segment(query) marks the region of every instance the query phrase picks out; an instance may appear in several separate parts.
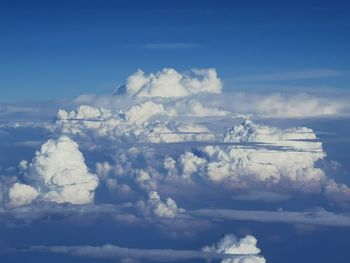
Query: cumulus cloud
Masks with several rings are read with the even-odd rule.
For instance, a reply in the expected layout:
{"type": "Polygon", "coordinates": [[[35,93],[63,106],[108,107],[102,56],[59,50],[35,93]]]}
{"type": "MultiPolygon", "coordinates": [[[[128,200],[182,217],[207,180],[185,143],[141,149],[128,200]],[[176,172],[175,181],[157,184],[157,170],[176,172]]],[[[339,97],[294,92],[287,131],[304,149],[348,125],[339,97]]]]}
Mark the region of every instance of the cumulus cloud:
{"type": "MultiPolygon", "coordinates": [[[[339,202],[349,200],[349,189],[346,185],[338,184],[329,178],[322,169],[318,167],[318,162],[324,159],[326,155],[320,142],[312,129],[304,127],[296,127],[284,129],[258,124],[247,119],[243,123],[236,125],[225,133],[220,140],[212,133],[205,133],[209,130],[201,125],[193,124],[178,126],[177,131],[192,143],[189,148],[186,144],[180,144],[171,148],[162,145],[151,147],[133,147],[124,150],[120,149],[115,153],[115,164],[98,164],[98,173],[111,180],[123,182],[129,185],[136,185],[139,189],[149,191],[159,191],[159,189],[167,189],[168,194],[181,191],[176,189],[180,185],[188,184],[194,187],[207,188],[213,184],[230,191],[234,200],[283,201],[292,197],[297,192],[322,194],[330,199],[339,202]],[[193,141],[198,141],[210,138],[204,145],[193,144],[193,141]]],[[[150,141],[157,142],[155,138],[150,141]]]]}
{"type": "Polygon", "coordinates": [[[15,207],[29,204],[38,197],[39,193],[36,189],[31,186],[19,183],[15,183],[9,190],[8,197],[9,197],[9,201],[8,206],[11,207],[15,207]]]}
{"type": "Polygon", "coordinates": [[[259,125],[248,120],[239,125],[235,126],[224,135],[222,141],[223,145],[211,145],[200,147],[197,151],[197,155],[188,152],[181,155],[178,161],[181,168],[184,174],[197,174],[215,183],[224,182],[226,186],[234,188],[243,188],[272,187],[278,185],[287,189],[292,188],[296,190],[308,192],[320,192],[322,187],[322,183],[326,180],[326,176],[323,171],[315,166],[316,162],[324,158],[325,154],[322,148],[322,144],[316,140],[316,136],[311,129],[303,128],[279,129],[274,127],[259,125]]]}
{"type": "Polygon", "coordinates": [[[168,142],[177,142],[197,140],[211,140],[215,137],[205,126],[198,124],[178,122],[169,122],[178,114],[174,108],[166,109],[163,104],[146,101],[148,102],[138,103],[128,108],[124,111],[121,109],[113,109],[99,108],[83,105],[70,112],[63,110],[59,110],[55,130],[65,133],[86,138],[90,137],[100,139],[107,139],[115,141],[130,142],[150,142],[155,143],[168,142]]]}
{"type": "Polygon", "coordinates": [[[159,97],[166,98],[183,97],[203,92],[214,93],[220,93],[222,88],[222,83],[218,77],[215,69],[194,69],[187,73],[182,74],[171,68],[166,68],[161,71],[147,75],[141,70],[139,70],[127,78],[125,84],[119,88],[119,94],[123,89],[128,96],[141,97],[159,97]]]}
{"type": "Polygon", "coordinates": [[[161,201],[160,197],[156,191],[151,191],[149,194],[149,198],[146,202],[142,201],[138,202],[138,206],[141,211],[146,215],[152,215],[163,218],[175,218],[178,213],[182,213],[186,211],[180,207],[179,209],[175,201],[171,198],[167,198],[165,202],[161,201]]]}
{"type": "Polygon", "coordinates": [[[89,172],[82,154],[79,150],[77,143],[66,136],[62,136],[56,140],[52,139],[43,144],[40,150],[36,152],[35,156],[30,164],[23,160],[20,164],[32,186],[16,183],[10,188],[9,193],[10,206],[26,205],[39,196],[41,200],[52,202],[61,203],[83,204],[92,202],[94,197],[94,191],[98,184],[98,179],[96,175],[89,172]]]}
{"type": "Polygon", "coordinates": [[[258,255],[261,251],[257,246],[257,240],[253,235],[249,235],[239,240],[232,234],[228,234],[223,237],[220,241],[215,244],[211,246],[207,246],[202,249],[202,251],[215,253],[214,252],[226,254],[233,254],[248,255],[246,256],[241,256],[234,258],[227,258],[220,262],[225,263],[264,263],[267,261],[263,257],[258,255]]]}

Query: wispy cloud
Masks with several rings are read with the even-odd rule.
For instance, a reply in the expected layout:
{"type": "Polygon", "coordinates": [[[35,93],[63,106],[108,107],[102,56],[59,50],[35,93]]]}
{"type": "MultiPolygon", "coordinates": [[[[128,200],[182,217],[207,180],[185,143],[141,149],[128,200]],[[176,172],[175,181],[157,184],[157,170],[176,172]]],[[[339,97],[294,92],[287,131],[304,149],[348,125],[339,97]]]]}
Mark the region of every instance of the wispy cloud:
{"type": "Polygon", "coordinates": [[[321,209],[318,209],[313,211],[301,212],[279,211],[254,211],[240,210],[218,209],[198,209],[200,210],[189,211],[188,213],[195,216],[205,217],[213,219],[234,220],[240,220],[262,222],[275,222],[280,223],[303,224],[317,225],[328,226],[335,226],[350,227],[350,219],[349,215],[342,214],[338,214],[321,209]]]}
{"type": "Polygon", "coordinates": [[[29,249],[30,252],[36,251],[37,252],[47,252],[65,254],[82,257],[106,259],[125,258],[149,260],[154,261],[175,261],[197,259],[215,259],[236,258],[245,257],[248,255],[232,254],[227,254],[212,252],[208,252],[193,250],[185,250],[163,249],[148,249],[126,248],[107,244],[102,246],[34,246],[29,249]]]}
{"type": "Polygon", "coordinates": [[[327,78],[340,76],[341,72],[337,70],[331,69],[317,69],[315,70],[306,70],[298,71],[284,72],[276,73],[256,74],[248,75],[234,78],[231,80],[242,82],[255,82],[278,81],[297,80],[312,79],[327,78]]]}
{"type": "Polygon", "coordinates": [[[200,45],[196,43],[176,42],[172,42],[168,43],[148,43],[136,45],[128,45],[128,47],[135,47],[144,49],[155,50],[160,50],[179,49],[192,49],[199,48],[200,46],[200,45]]]}

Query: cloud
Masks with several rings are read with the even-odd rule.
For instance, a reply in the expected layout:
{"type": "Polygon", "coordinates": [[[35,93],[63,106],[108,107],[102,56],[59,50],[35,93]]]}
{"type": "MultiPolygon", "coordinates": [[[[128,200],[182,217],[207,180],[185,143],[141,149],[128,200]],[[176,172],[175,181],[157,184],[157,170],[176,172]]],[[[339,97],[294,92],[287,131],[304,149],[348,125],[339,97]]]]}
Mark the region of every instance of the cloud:
{"type": "Polygon", "coordinates": [[[164,50],[183,49],[192,49],[200,47],[201,46],[195,43],[187,43],[179,42],[175,42],[173,43],[151,43],[140,45],[138,46],[145,49],[164,50]]]}
{"type": "Polygon", "coordinates": [[[180,185],[196,191],[207,191],[210,186],[230,192],[232,199],[241,200],[282,201],[291,198],[298,193],[306,193],[323,195],[339,204],[350,200],[349,189],[346,185],[338,184],[329,178],[322,169],[318,167],[318,162],[324,159],[326,155],[320,142],[312,129],[304,127],[294,127],[285,129],[259,124],[247,119],[242,123],[234,126],[225,133],[220,140],[205,127],[195,124],[178,125],[175,133],[173,124],[169,133],[162,134],[154,127],[152,134],[140,133],[143,140],[150,141],[156,144],[131,147],[126,149],[120,148],[113,155],[114,163],[97,163],[97,172],[110,189],[131,189],[135,191],[158,191],[162,189],[167,189],[167,194],[181,193],[181,189],[176,189],[180,185]],[[172,144],[171,148],[156,141],[163,138],[166,143],[186,140],[189,144],[172,144]],[[193,142],[203,140],[203,144],[197,144],[193,142]]]}
{"type": "Polygon", "coordinates": [[[302,94],[292,95],[288,96],[279,94],[271,94],[273,95],[256,98],[258,101],[253,102],[255,107],[254,111],[259,115],[264,117],[297,118],[302,118],[326,116],[333,116],[342,115],[348,113],[349,107],[342,100],[325,97],[311,96],[306,94],[302,94]]]}
{"type": "Polygon", "coordinates": [[[177,113],[176,109],[172,108],[166,109],[162,104],[149,101],[129,106],[126,110],[120,109],[112,109],[100,108],[84,105],[80,106],[75,110],[68,112],[64,110],[59,110],[56,124],[51,130],[70,135],[75,135],[86,138],[106,139],[116,141],[129,142],[133,143],[138,142],[149,142],[153,143],[172,142],[213,140],[214,136],[205,126],[198,124],[178,122],[169,122],[169,120],[176,120],[177,113]]]}
{"type": "Polygon", "coordinates": [[[326,69],[320,69],[316,70],[309,70],[289,72],[278,73],[262,74],[256,74],[237,78],[233,79],[236,81],[245,82],[253,82],[274,81],[295,80],[314,79],[334,77],[341,75],[341,72],[337,71],[338,70],[326,69]]]}
{"type": "Polygon", "coordinates": [[[177,111],[180,112],[182,107],[184,110],[183,114],[186,114],[193,117],[219,117],[226,116],[230,115],[230,112],[228,111],[221,110],[215,107],[211,107],[205,106],[200,102],[196,100],[192,99],[191,100],[187,100],[178,102],[176,106],[177,111]]]}
{"type": "Polygon", "coordinates": [[[246,193],[243,193],[233,197],[233,199],[237,200],[256,201],[275,202],[279,202],[287,200],[291,198],[291,196],[285,193],[278,193],[270,191],[255,190],[251,190],[246,193]]]}
{"type": "Polygon", "coordinates": [[[208,260],[223,259],[222,263],[247,263],[251,262],[262,263],[266,262],[264,258],[258,255],[261,251],[256,247],[257,241],[255,237],[250,235],[238,240],[234,235],[224,235],[226,236],[215,245],[206,247],[201,250],[186,250],[164,249],[145,249],[127,248],[111,245],[110,244],[102,246],[32,246],[28,251],[47,252],[65,254],[81,257],[107,259],[125,258],[132,259],[138,259],[156,261],[177,261],[196,259],[206,259],[208,260]]]}
{"type": "Polygon", "coordinates": [[[235,126],[224,135],[222,140],[224,144],[220,145],[210,145],[199,148],[196,155],[189,153],[182,154],[179,159],[179,164],[184,174],[188,174],[183,167],[183,163],[192,163],[191,173],[199,175],[215,183],[224,183],[227,187],[238,188],[245,188],[252,189],[261,187],[270,188],[288,189],[307,192],[320,192],[323,183],[326,179],[324,172],[320,169],[315,167],[316,162],[324,158],[325,154],[322,148],[322,144],[316,140],[316,136],[311,129],[303,128],[292,128],[283,130],[278,128],[256,124],[248,120],[239,125],[235,126]],[[192,160],[197,158],[201,162],[193,162],[192,160]]]}
{"type": "Polygon", "coordinates": [[[263,257],[258,255],[261,251],[257,246],[257,240],[253,235],[249,235],[239,240],[232,234],[228,234],[223,237],[220,241],[215,244],[211,246],[207,246],[202,249],[202,251],[215,253],[214,252],[226,254],[233,254],[231,255],[237,254],[246,255],[248,256],[240,256],[236,258],[227,258],[220,262],[223,263],[264,263],[267,261],[263,257]]]}
{"type": "Polygon", "coordinates": [[[147,202],[141,201],[139,201],[137,205],[142,212],[146,215],[153,215],[158,217],[171,218],[175,218],[178,213],[182,213],[186,211],[185,210],[181,208],[179,208],[174,200],[170,198],[167,198],[165,202],[161,201],[160,197],[156,191],[151,191],[149,194],[149,198],[147,202]]]}
{"type": "Polygon", "coordinates": [[[125,84],[120,87],[118,93],[122,93],[123,89],[128,96],[139,97],[155,97],[168,98],[183,97],[203,92],[214,93],[221,93],[222,83],[218,77],[215,69],[193,69],[191,72],[182,74],[171,68],[166,68],[161,71],[147,75],[141,70],[139,70],[127,78],[125,84]]]}
{"type": "Polygon", "coordinates": [[[9,194],[10,204],[12,206],[25,205],[30,204],[40,193],[40,199],[46,201],[60,203],[84,204],[92,202],[94,197],[94,191],[98,185],[98,179],[96,175],[88,172],[83,155],[79,150],[77,144],[67,136],[62,136],[56,140],[51,139],[42,145],[40,151],[37,151],[31,163],[28,164],[26,161],[22,161],[20,165],[25,172],[27,179],[31,182],[32,186],[21,184],[16,184],[10,188],[9,194]]]}
{"type": "Polygon", "coordinates": [[[11,207],[15,207],[29,204],[39,196],[37,189],[36,189],[31,186],[19,183],[15,183],[9,190],[8,197],[9,195],[9,201],[8,206],[11,207]]]}
{"type": "Polygon", "coordinates": [[[279,223],[300,224],[304,224],[324,226],[346,227],[350,227],[350,217],[346,214],[338,214],[321,209],[317,209],[312,211],[302,212],[280,211],[253,211],[241,210],[219,209],[200,209],[198,210],[188,211],[188,213],[194,216],[206,217],[213,219],[232,220],[247,221],[251,221],[269,223],[279,223]]]}

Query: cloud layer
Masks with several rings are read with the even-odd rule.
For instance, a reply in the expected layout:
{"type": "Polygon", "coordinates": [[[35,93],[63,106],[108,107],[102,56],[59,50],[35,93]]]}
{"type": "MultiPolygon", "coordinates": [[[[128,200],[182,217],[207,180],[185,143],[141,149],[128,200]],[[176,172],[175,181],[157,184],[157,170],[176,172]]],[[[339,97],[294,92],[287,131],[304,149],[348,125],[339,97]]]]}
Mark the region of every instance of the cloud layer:
{"type": "Polygon", "coordinates": [[[256,247],[257,241],[254,236],[249,235],[239,240],[233,235],[229,234],[224,236],[218,243],[211,246],[204,247],[201,251],[191,250],[158,249],[143,249],[125,248],[112,245],[106,245],[98,247],[90,246],[54,246],[50,247],[42,246],[36,246],[31,248],[30,251],[48,252],[55,253],[69,254],[74,256],[91,258],[110,259],[122,258],[127,259],[138,259],[154,261],[169,261],[171,262],[183,260],[198,259],[205,259],[209,260],[214,259],[223,259],[221,263],[265,263],[266,261],[263,257],[258,255],[260,253],[260,249],[256,247]]]}

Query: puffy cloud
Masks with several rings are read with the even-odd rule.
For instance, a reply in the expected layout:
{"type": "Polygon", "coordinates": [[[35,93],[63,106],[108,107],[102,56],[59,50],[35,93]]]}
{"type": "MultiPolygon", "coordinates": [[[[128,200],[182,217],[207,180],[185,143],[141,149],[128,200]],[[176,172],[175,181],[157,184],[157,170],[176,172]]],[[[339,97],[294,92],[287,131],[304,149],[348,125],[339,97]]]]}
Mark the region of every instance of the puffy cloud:
{"type": "Polygon", "coordinates": [[[230,234],[224,236],[220,241],[215,244],[211,246],[204,247],[202,250],[206,252],[229,254],[238,255],[242,255],[234,258],[227,258],[220,262],[224,263],[264,263],[267,261],[262,257],[257,255],[262,251],[257,247],[257,240],[254,236],[250,235],[238,240],[234,235],[230,234]],[[245,254],[247,256],[241,256],[245,254]]]}
{"type": "Polygon", "coordinates": [[[77,144],[67,136],[62,136],[56,140],[52,139],[43,144],[40,150],[36,152],[35,156],[31,163],[21,162],[21,167],[25,170],[27,178],[35,187],[30,186],[17,183],[10,189],[9,194],[10,204],[16,205],[23,205],[31,203],[39,194],[42,200],[59,203],[83,204],[92,202],[94,197],[94,191],[98,184],[98,179],[96,175],[89,172],[82,154],[79,150],[77,144]]]}
{"type": "Polygon", "coordinates": [[[147,75],[141,70],[139,70],[127,78],[125,84],[118,89],[120,94],[124,89],[128,96],[143,97],[160,97],[164,98],[183,97],[203,92],[214,93],[221,93],[222,83],[218,77],[215,69],[195,69],[190,72],[182,74],[171,68],[166,68],[161,71],[147,75]]]}
{"type": "Polygon", "coordinates": [[[174,200],[170,198],[167,198],[165,202],[161,201],[160,197],[156,191],[151,191],[149,194],[149,198],[147,202],[142,201],[138,202],[138,207],[144,214],[149,215],[153,214],[152,215],[163,218],[175,218],[178,213],[182,213],[186,211],[185,210],[181,208],[179,208],[174,200]]]}
{"type": "MultiPolygon", "coordinates": [[[[224,182],[234,188],[246,188],[263,186],[266,187],[271,187],[277,184],[284,188],[291,188],[308,192],[320,192],[322,184],[326,177],[323,171],[315,166],[316,162],[325,157],[321,143],[315,140],[316,136],[311,129],[301,128],[282,129],[256,124],[248,120],[240,125],[234,127],[223,136],[224,145],[209,145],[201,148],[201,158],[206,160],[196,166],[196,170],[203,176],[214,182],[224,182]]],[[[183,163],[186,156],[182,156],[181,164],[183,163]]],[[[187,156],[188,161],[194,157],[187,156]]]]}
{"type": "Polygon", "coordinates": [[[164,108],[162,104],[158,104],[151,102],[146,102],[144,103],[135,105],[128,110],[125,115],[128,121],[138,124],[142,124],[148,120],[152,117],[159,115],[167,115],[169,114],[164,108]]]}
{"type": "Polygon", "coordinates": [[[39,192],[34,188],[31,186],[24,184],[19,183],[15,183],[9,190],[8,197],[9,197],[9,201],[8,206],[11,207],[15,207],[29,204],[39,196],[39,192]]]}
{"type": "Polygon", "coordinates": [[[329,180],[328,180],[324,188],[325,195],[330,199],[336,201],[336,202],[345,203],[350,201],[350,189],[347,185],[343,184],[336,183],[333,179],[329,180]]]}
{"type": "Polygon", "coordinates": [[[83,105],[70,112],[59,110],[58,114],[58,118],[55,129],[66,134],[78,135],[78,136],[108,139],[113,141],[134,142],[168,143],[172,142],[213,140],[215,137],[205,126],[198,124],[175,122],[168,121],[168,119],[172,120],[177,114],[175,109],[171,108],[167,109],[161,104],[149,101],[130,106],[127,110],[117,109],[96,108],[91,106],[83,105]]]}
{"type": "Polygon", "coordinates": [[[206,163],[206,160],[202,158],[196,156],[191,152],[185,152],[184,154],[180,155],[179,160],[179,164],[182,171],[182,177],[185,178],[190,178],[191,174],[195,172],[197,172],[198,168],[206,163]]]}

